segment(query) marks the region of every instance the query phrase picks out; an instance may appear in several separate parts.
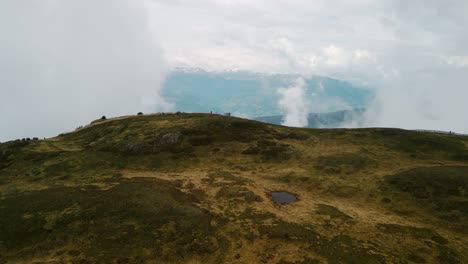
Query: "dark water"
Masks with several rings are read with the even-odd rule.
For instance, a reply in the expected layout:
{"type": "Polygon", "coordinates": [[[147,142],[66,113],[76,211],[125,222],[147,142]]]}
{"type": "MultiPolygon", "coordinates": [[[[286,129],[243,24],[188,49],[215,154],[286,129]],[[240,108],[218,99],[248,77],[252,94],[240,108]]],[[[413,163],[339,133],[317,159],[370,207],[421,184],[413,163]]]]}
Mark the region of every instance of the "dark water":
{"type": "Polygon", "coordinates": [[[291,203],[297,201],[297,197],[293,194],[286,192],[272,192],[270,193],[270,197],[274,203],[284,204],[291,203]]]}

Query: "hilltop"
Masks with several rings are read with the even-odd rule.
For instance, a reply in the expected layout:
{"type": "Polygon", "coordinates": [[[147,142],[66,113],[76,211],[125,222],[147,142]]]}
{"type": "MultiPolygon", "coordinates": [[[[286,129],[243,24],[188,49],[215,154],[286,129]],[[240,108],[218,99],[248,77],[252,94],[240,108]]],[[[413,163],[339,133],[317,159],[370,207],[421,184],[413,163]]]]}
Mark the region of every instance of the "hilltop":
{"type": "Polygon", "coordinates": [[[232,117],[204,114],[172,114],[136,116],[105,120],[47,140],[25,141],[12,141],[0,144],[0,263],[167,263],[431,263],[468,263],[468,137],[393,129],[302,129],[285,127],[232,117]],[[295,195],[298,200],[287,204],[274,203],[270,198],[271,192],[282,191],[295,195]]]}

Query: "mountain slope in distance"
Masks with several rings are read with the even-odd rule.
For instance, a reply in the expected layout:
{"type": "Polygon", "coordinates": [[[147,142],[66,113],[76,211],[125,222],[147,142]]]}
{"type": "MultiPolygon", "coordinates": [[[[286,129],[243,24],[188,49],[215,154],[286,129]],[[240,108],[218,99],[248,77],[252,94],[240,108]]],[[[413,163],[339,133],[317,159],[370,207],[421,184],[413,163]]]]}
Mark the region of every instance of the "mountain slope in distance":
{"type": "Polygon", "coordinates": [[[174,103],[177,109],[184,112],[211,112],[224,113],[229,112],[236,116],[249,117],[254,117],[270,115],[278,115],[282,112],[278,103],[280,99],[279,89],[291,86],[299,78],[303,78],[306,86],[305,97],[309,103],[315,107],[313,111],[333,111],[350,108],[360,108],[368,106],[374,95],[370,89],[341,80],[320,76],[304,76],[293,74],[267,74],[251,72],[235,71],[209,72],[199,69],[176,69],[169,74],[162,87],[162,96],[168,101],[174,103]]]}
{"type": "Polygon", "coordinates": [[[0,144],[0,262],[13,263],[317,263],[468,263],[468,137],[392,129],[302,129],[285,127],[225,116],[205,114],[138,115],[106,120],[51,139],[30,141],[12,141],[0,144]],[[288,204],[271,198],[274,192],[283,192],[295,197],[288,204]]]}

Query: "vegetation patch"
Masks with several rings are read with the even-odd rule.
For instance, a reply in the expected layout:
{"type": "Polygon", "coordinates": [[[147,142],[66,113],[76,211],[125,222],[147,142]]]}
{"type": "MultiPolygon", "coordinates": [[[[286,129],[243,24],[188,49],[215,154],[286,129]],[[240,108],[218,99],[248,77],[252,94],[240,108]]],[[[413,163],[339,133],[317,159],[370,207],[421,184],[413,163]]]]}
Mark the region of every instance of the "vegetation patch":
{"type": "Polygon", "coordinates": [[[316,169],[324,172],[329,174],[346,173],[353,173],[367,168],[376,164],[372,159],[366,157],[361,154],[357,153],[344,153],[342,154],[338,154],[327,156],[322,156],[317,159],[315,166],[316,169]]]}
{"type": "Polygon", "coordinates": [[[290,139],[302,141],[306,140],[310,138],[310,135],[300,132],[292,132],[286,133],[276,132],[278,133],[274,133],[274,137],[279,140],[290,139]]]}
{"type": "Polygon", "coordinates": [[[397,234],[408,235],[418,239],[428,239],[439,244],[444,245],[448,243],[448,240],[439,235],[438,233],[430,229],[426,228],[421,228],[410,226],[405,226],[397,224],[378,224],[377,227],[380,230],[386,233],[393,234],[397,234]]]}
{"type": "Polygon", "coordinates": [[[354,263],[358,264],[363,263],[385,263],[385,259],[382,255],[378,254],[379,250],[375,247],[368,243],[363,242],[346,235],[341,235],[331,238],[326,238],[322,236],[310,225],[293,223],[287,222],[279,219],[273,214],[255,211],[251,209],[247,209],[240,217],[254,220],[254,223],[258,223],[258,231],[261,236],[266,236],[269,238],[289,243],[294,242],[304,242],[308,245],[308,249],[313,253],[321,255],[328,260],[328,263],[354,263]]]}
{"type": "Polygon", "coordinates": [[[261,155],[264,160],[278,161],[291,159],[293,152],[292,148],[289,144],[277,143],[276,141],[263,139],[257,141],[257,146],[250,146],[241,153],[247,155],[261,155]]]}
{"type": "Polygon", "coordinates": [[[248,183],[248,179],[238,176],[236,176],[226,171],[215,171],[217,172],[212,172],[208,174],[207,174],[206,178],[203,179],[202,182],[209,185],[217,187],[222,187],[226,185],[244,185],[248,183]]]}
{"type": "Polygon", "coordinates": [[[259,196],[250,190],[245,187],[241,186],[225,186],[227,187],[223,187],[217,192],[216,197],[217,198],[227,199],[231,201],[235,201],[251,203],[254,202],[260,202],[264,200],[259,196]]]}
{"type": "Polygon", "coordinates": [[[231,118],[212,116],[204,120],[192,128],[199,131],[205,131],[206,136],[209,134],[214,135],[213,140],[217,142],[224,142],[235,141],[248,143],[256,140],[264,136],[271,135],[275,132],[269,125],[255,121],[235,118],[231,118]]]}
{"type": "Polygon", "coordinates": [[[446,212],[455,210],[468,216],[468,166],[438,166],[434,167],[422,167],[409,170],[384,177],[384,184],[398,191],[406,193],[419,200],[426,200],[429,204],[433,203],[437,210],[446,212]]]}
{"type": "Polygon", "coordinates": [[[304,176],[291,173],[289,173],[289,174],[277,177],[273,177],[274,180],[285,183],[297,183],[302,184],[310,182],[315,182],[316,180],[315,178],[311,177],[304,176]]]}
{"type": "Polygon", "coordinates": [[[385,263],[385,259],[382,255],[375,253],[379,251],[371,245],[364,245],[363,242],[346,235],[341,235],[328,239],[321,236],[311,227],[306,225],[301,225],[286,222],[276,219],[273,223],[273,225],[263,225],[259,226],[259,231],[261,235],[266,235],[270,238],[289,241],[300,241],[309,243],[311,251],[319,254],[327,259],[329,263],[354,263],[358,264],[363,263],[385,263]]]}
{"type": "Polygon", "coordinates": [[[329,264],[335,264],[344,263],[357,264],[366,263],[371,264],[382,263],[386,263],[385,257],[377,252],[380,252],[377,248],[368,243],[356,239],[346,235],[339,235],[329,240],[325,239],[319,243],[315,245],[317,247],[317,251],[322,255],[327,258],[329,264]]]}
{"type": "Polygon", "coordinates": [[[407,256],[407,259],[415,263],[426,263],[426,262],[425,258],[414,253],[412,253],[407,256]]]}
{"type": "Polygon", "coordinates": [[[14,159],[18,157],[23,152],[23,148],[31,144],[31,142],[30,141],[26,141],[16,140],[17,141],[12,141],[0,144],[0,170],[9,166],[13,160],[14,159]]]}
{"type": "Polygon", "coordinates": [[[17,194],[0,201],[0,233],[3,249],[0,249],[0,255],[8,255],[12,259],[16,258],[39,257],[48,252],[57,251],[67,245],[79,251],[86,259],[101,262],[111,262],[120,258],[129,257],[136,253],[145,251],[148,257],[158,259],[184,258],[196,255],[200,256],[215,255],[221,258],[226,248],[225,239],[217,234],[217,229],[209,225],[216,217],[196,206],[196,198],[180,191],[169,183],[162,181],[138,179],[120,182],[117,186],[105,192],[94,187],[72,188],[62,187],[17,194]],[[72,213],[60,213],[78,204],[80,208],[72,213]],[[56,211],[57,215],[52,223],[47,221],[56,211]]]}
{"type": "Polygon", "coordinates": [[[338,209],[336,207],[324,204],[318,204],[317,214],[322,215],[328,216],[332,219],[336,219],[340,220],[344,222],[349,222],[353,220],[354,219],[350,216],[344,213],[338,209]]]}
{"type": "Polygon", "coordinates": [[[433,133],[427,133],[414,131],[400,130],[394,129],[396,130],[378,130],[374,131],[374,135],[378,135],[378,139],[384,139],[385,145],[390,148],[403,152],[411,154],[411,156],[419,158],[424,158],[432,156],[438,153],[438,152],[445,153],[450,157],[454,159],[465,159],[466,151],[462,140],[460,140],[458,136],[433,133]]]}
{"type": "MultiPolygon", "coordinates": [[[[422,240],[429,240],[437,244],[438,253],[437,257],[440,263],[462,263],[459,256],[458,252],[449,246],[449,241],[440,235],[432,229],[425,228],[421,228],[410,226],[406,226],[395,224],[378,224],[377,226],[380,231],[390,234],[398,234],[404,236],[409,236],[415,239],[422,240]]],[[[424,263],[426,262],[424,258],[413,253],[408,256],[408,259],[416,263],[424,263]]]]}
{"type": "Polygon", "coordinates": [[[306,258],[300,261],[295,261],[279,260],[281,261],[277,264],[318,264],[322,263],[317,259],[313,258],[306,258]]]}

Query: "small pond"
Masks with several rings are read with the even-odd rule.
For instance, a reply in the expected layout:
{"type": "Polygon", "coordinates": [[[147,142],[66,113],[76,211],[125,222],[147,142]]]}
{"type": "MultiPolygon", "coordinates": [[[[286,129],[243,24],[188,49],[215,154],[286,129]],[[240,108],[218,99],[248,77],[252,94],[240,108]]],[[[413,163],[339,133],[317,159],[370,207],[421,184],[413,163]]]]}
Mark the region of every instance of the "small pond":
{"type": "Polygon", "coordinates": [[[270,192],[269,194],[272,201],[279,204],[286,204],[294,202],[298,200],[298,197],[295,195],[294,194],[283,191],[277,191],[273,192],[270,192]]]}

